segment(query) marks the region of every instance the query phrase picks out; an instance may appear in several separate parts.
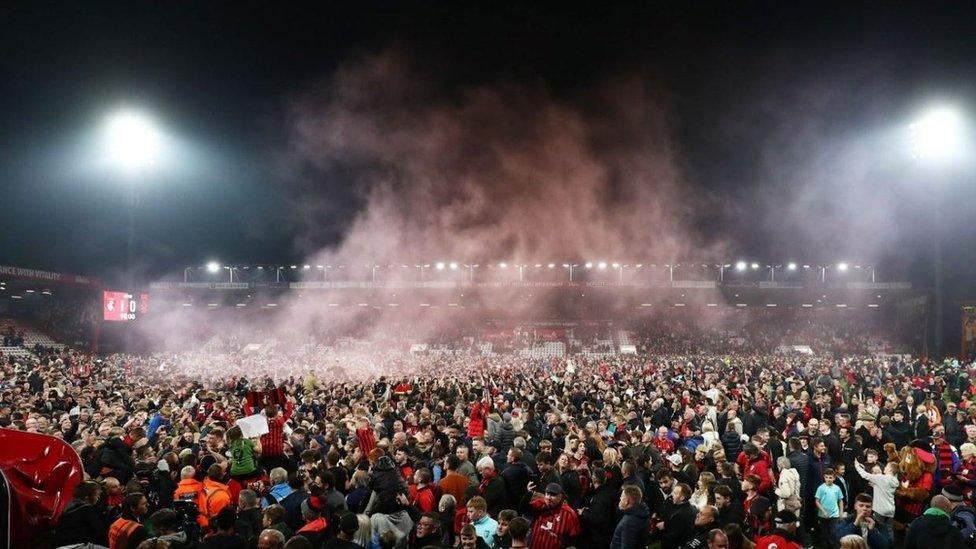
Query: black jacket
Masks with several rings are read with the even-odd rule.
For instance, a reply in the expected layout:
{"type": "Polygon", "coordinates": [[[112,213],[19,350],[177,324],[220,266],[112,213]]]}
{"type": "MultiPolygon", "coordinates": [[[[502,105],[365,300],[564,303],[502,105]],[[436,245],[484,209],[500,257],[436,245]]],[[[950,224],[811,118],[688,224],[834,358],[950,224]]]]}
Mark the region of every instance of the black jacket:
{"type": "Polygon", "coordinates": [[[258,537],[263,529],[262,512],[260,508],[252,508],[240,511],[236,522],[235,531],[247,539],[249,547],[256,547],[258,537]]]}
{"type": "Polygon", "coordinates": [[[730,431],[726,431],[722,434],[720,439],[728,461],[735,462],[742,449],[742,444],[740,435],[734,429],[730,431]]]}
{"type": "Polygon", "coordinates": [[[408,494],[407,488],[398,468],[396,468],[392,460],[386,456],[382,456],[371,469],[367,482],[367,487],[377,493],[377,503],[373,512],[389,514],[400,510],[401,506],[396,499],[399,494],[408,494]]]}
{"type": "Polygon", "coordinates": [[[720,528],[733,523],[741,526],[744,521],[744,512],[741,503],[733,501],[724,507],[720,509],[715,527],[720,528]]]}
{"type": "Polygon", "coordinates": [[[912,522],[909,528],[903,545],[903,549],[927,549],[935,547],[949,549],[960,549],[967,546],[959,529],[952,525],[948,517],[943,515],[932,515],[924,514],[912,522]]]}
{"type": "Polygon", "coordinates": [[[581,503],[581,495],[582,490],[579,481],[579,474],[575,469],[571,469],[560,474],[559,481],[565,493],[565,500],[572,508],[579,508],[581,503]]]}
{"type": "MultiPolygon", "coordinates": [[[[647,546],[648,540],[648,524],[650,513],[646,505],[639,503],[623,512],[620,520],[614,530],[610,548],[615,549],[643,548],[647,546]]],[[[661,547],[665,547],[664,542],[661,547]]]]}
{"type": "Polygon", "coordinates": [[[502,421],[498,426],[497,430],[494,437],[490,442],[497,449],[498,453],[505,454],[512,446],[516,434],[511,422],[502,421]]]}
{"type": "Polygon", "coordinates": [[[664,518],[665,530],[661,545],[661,549],[675,549],[692,537],[694,533],[694,521],[697,514],[697,509],[686,502],[674,506],[670,513],[670,517],[664,518]]]}
{"type": "Polygon", "coordinates": [[[527,490],[527,485],[534,476],[527,464],[520,462],[509,464],[500,474],[505,486],[505,500],[507,508],[515,509],[521,500],[527,490]]]}
{"type": "Polygon", "coordinates": [[[133,474],[135,466],[131,450],[120,437],[112,437],[100,448],[97,464],[97,469],[106,468],[111,469],[107,474],[101,476],[114,476],[124,485],[130,480],[133,474]]]}
{"type": "Polygon", "coordinates": [[[595,489],[591,495],[589,503],[579,517],[583,533],[580,539],[581,547],[600,548],[606,547],[614,533],[619,493],[608,486],[602,485],[595,489]]]}
{"type": "Polygon", "coordinates": [[[107,546],[108,525],[102,515],[97,508],[90,504],[81,500],[73,499],[68,504],[65,510],[60,517],[55,529],[54,547],[65,545],[90,542],[101,545],[107,546]]]}

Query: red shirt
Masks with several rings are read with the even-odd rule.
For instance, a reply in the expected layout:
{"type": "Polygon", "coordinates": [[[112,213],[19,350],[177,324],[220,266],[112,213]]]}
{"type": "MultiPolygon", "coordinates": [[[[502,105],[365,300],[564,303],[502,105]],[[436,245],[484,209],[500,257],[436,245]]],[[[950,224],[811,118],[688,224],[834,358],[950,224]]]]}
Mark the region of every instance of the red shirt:
{"type": "Polygon", "coordinates": [[[769,467],[765,460],[762,459],[758,459],[748,464],[746,468],[743,476],[750,474],[756,474],[760,479],[760,484],[758,488],[758,493],[768,493],[773,487],[769,472],[769,467]]]}
{"type": "Polygon", "coordinates": [[[564,502],[561,506],[554,508],[547,508],[544,499],[537,499],[530,502],[531,514],[534,515],[531,533],[530,549],[563,549],[568,546],[570,541],[581,533],[578,515],[574,509],[564,502]]]}
{"type": "Polygon", "coordinates": [[[433,489],[428,486],[417,491],[416,485],[410,485],[409,488],[411,495],[411,499],[418,509],[422,512],[432,512],[436,511],[435,495],[433,489]]]}
{"type": "Polygon", "coordinates": [[[675,448],[674,442],[667,438],[663,439],[659,438],[655,438],[651,444],[663,454],[670,454],[674,452],[675,448]]]}
{"type": "Polygon", "coordinates": [[[770,549],[774,548],[781,549],[801,549],[801,547],[798,543],[789,540],[777,533],[774,533],[758,539],[755,545],[755,549],[770,549]]]}
{"type": "Polygon", "coordinates": [[[376,446],[375,436],[371,428],[361,428],[356,430],[356,435],[359,447],[364,455],[368,455],[376,446]]]}

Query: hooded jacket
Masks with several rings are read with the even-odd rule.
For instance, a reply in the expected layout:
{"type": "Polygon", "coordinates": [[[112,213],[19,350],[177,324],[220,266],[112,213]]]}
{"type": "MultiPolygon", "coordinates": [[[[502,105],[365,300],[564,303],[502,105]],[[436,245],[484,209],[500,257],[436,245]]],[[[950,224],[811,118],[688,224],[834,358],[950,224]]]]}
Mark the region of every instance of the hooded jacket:
{"type": "Polygon", "coordinates": [[[376,494],[376,501],[373,511],[386,514],[398,511],[401,507],[397,500],[398,494],[408,494],[407,488],[398,469],[388,456],[382,456],[377,460],[369,474],[366,486],[376,494]]]}

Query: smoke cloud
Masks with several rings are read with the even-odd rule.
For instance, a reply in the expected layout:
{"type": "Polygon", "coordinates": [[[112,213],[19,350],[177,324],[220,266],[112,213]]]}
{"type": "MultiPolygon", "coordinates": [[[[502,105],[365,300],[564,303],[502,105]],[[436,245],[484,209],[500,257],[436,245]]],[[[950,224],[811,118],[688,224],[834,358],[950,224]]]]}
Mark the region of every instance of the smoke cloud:
{"type": "Polygon", "coordinates": [[[336,233],[337,223],[347,227],[338,245],[312,250],[310,262],[355,263],[451,260],[479,262],[519,260],[535,262],[577,260],[664,261],[691,256],[698,258],[710,254],[691,227],[693,191],[675,166],[664,103],[660,95],[636,78],[613,83],[579,107],[553,98],[542,86],[508,83],[476,87],[447,94],[426,83],[427,78],[396,53],[385,53],[339,70],[332,80],[297,100],[291,111],[294,129],[290,164],[301,167],[299,213],[303,233],[298,245],[307,250],[336,233]],[[346,226],[346,204],[329,200],[337,194],[356,195],[362,206],[346,226]],[[356,192],[335,192],[351,184],[356,192]]]}

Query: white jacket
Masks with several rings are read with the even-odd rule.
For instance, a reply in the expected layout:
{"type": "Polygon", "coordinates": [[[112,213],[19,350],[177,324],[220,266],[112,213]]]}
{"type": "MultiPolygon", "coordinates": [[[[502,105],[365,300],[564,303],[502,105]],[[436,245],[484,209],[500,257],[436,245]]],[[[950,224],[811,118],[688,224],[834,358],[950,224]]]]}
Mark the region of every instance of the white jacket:
{"type": "Polygon", "coordinates": [[[794,468],[789,468],[780,472],[779,482],[775,492],[778,498],[777,505],[777,510],[780,511],[786,508],[786,501],[791,499],[795,500],[801,500],[800,487],[800,480],[798,471],[794,468]]]}

